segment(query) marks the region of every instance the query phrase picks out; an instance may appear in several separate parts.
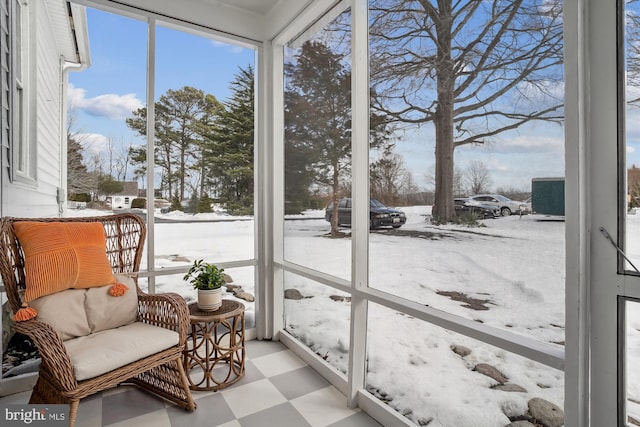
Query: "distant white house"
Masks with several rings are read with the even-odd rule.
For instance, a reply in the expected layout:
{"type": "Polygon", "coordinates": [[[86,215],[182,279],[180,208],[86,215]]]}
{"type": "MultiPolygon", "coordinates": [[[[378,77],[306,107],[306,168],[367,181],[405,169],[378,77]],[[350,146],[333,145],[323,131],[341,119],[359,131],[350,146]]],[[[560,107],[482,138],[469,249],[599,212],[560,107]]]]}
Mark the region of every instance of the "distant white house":
{"type": "Polygon", "coordinates": [[[126,209],[130,209],[133,200],[139,197],[139,192],[138,185],[137,181],[127,181],[123,183],[123,190],[118,193],[107,196],[107,203],[114,211],[126,209]]]}
{"type": "Polygon", "coordinates": [[[0,70],[1,89],[0,134],[0,143],[2,147],[0,183],[0,215],[23,216],[58,216],[65,210],[67,165],[66,146],[66,92],[69,72],[89,66],[90,59],[85,8],[62,0],[0,0],[0,31],[1,35],[0,52],[2,63],[0,70]]]}

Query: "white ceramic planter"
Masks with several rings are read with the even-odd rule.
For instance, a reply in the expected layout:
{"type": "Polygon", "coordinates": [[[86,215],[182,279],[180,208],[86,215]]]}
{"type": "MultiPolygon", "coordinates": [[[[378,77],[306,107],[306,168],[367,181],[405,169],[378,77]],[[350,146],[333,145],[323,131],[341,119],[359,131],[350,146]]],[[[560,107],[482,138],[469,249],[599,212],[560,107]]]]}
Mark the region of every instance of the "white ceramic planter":
{"type": "Polygon", "coordinates": [[[214,311],[219,309],[222,303],[222,288],[211,290],[197,290],[198,297],[197,304],[199,309],[206,311],[214,311]]]}

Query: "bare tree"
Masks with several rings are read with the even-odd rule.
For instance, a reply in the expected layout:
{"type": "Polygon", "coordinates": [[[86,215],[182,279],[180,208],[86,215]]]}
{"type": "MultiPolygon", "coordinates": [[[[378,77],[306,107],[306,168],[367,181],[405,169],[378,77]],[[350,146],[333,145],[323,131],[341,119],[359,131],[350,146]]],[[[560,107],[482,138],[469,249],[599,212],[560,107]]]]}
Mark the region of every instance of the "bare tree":
{"type": "Polygon", "coordinates": [[[386,146],[381,157],[370,165],[370,191],[372,197],[390,205],[397,205],[402,195],[408,193],[415,188],[410,174],[405,167],[403,157],[393,152],[393,146],[386,146]]]}
{"type": "Polygon", "coordinates": [[[73,197],[82,194],[90,195],[95,194],[96,184],[96,178],[94,174],[90,173],[85,162],[84,153],[83,141],[76,129],[76,115],[71,111],[67,117],[67,192],[69,197],[73,197]]]}
{"type": "Polygon", "coordinates": [[[562,77],[562,13],[560,0],[418,0],[375,0],[370,3],[371,77],[376,109],[397,121],[411,125],[434,123],[436,155],[435,191],[436,215],[440,221],[452,221],[456,215],[453,204],[454,148],[468,144],[482,144],[501,133],[518,127],[533,120],[562,121],[563,99],[553,93],[562,77]]]}
{"type": "Polygon", "coordinates": [[[79,141],[69,132],[67,132],[67,191],[70,196],[81,194],[91,195],[95,189],[95,181],[92,175],[88,171],[83,158],[83,148],[79,141]]]}
{"type": "Polygon", "coordinates": [[[464,171],[464,179],[470,194],[476,194],[487,193],[491,184],[491,180],[488,168],[483,161],[475,160],[474,159],[464,171]]]}
{"type": "Polygon", "coordinates": [[[105,175],[106,173],[104,167],[104,163],[100,152],[90,152],[87,161],[87,168],[92,174],[99,175],[105,175]]]}
{"type": "Polygon", "coordinates": [[[115,172],[115,176],[116,180],[121,181],[125,181],[127,177],[128,167],[131,161],[131,148],[133,147],[133,143],[126,146],[122,142],[115,151],[115,158],[113,161],[113,168],[115,172]]]}

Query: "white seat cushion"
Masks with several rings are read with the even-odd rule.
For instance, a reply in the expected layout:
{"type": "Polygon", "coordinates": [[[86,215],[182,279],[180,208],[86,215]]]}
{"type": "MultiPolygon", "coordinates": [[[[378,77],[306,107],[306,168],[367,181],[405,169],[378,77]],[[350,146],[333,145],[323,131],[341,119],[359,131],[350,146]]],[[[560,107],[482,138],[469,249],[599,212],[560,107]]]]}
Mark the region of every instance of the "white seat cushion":
{"type": "Polygon", "coordinates": [[[179,336],[177,332],[140,322],[135,322],[118,328],[111,329],[65,341],[65,345],[73,367],[76,380],[80,381],[98,376],[153,354],[179,344],[179,336]]]}

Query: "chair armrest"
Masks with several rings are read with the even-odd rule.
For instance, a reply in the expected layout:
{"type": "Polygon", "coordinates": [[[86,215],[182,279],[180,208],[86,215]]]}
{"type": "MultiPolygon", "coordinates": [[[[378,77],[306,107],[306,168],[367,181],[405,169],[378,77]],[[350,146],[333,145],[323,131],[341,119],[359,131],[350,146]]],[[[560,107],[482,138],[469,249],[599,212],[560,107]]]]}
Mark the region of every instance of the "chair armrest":
{"type": "Polygon", "coordinates": [[[73,390],[77,388],[77,382],[75,378],[73,368],[65,346],[61,338],[54,328],[47,323],[39,321],[35,318],[30,320],[19,322],[14,322],[13,326],[16,331],[29,337],[33,342],[37,348],[41,357],[41,363],[47,366],[48,371],[52,374],[53,378],[49,378],[53,382],[57,382],[58,387],[64,391],[73,390]]]}
{"type": "Polygon", "coordinates": [[[184,299],[179,295],[175,293],[149,294],[139,291],[138,294],[138,313],[142,322],[173,330],[179,333],[180,339],[180,345],[185,345],[187,336],[190,325],[190,320],[188,308],[184,299]]]}

